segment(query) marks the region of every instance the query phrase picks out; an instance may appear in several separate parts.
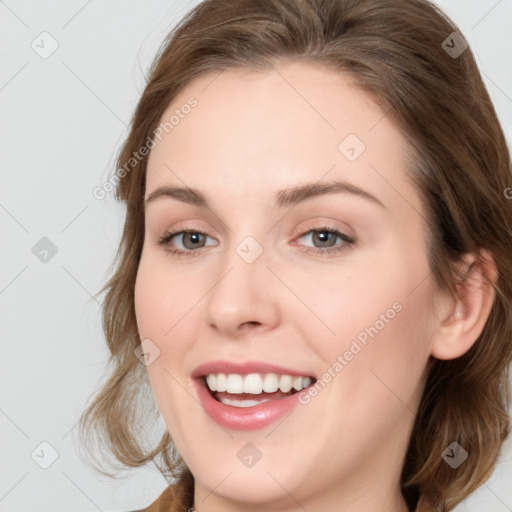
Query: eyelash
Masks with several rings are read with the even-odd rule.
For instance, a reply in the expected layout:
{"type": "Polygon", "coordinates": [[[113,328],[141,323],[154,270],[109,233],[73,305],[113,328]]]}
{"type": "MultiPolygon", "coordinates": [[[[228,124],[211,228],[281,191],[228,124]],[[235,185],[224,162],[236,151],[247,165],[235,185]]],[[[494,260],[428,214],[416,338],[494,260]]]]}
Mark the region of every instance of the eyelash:
{"type": "MultiPolygon", "coordinates": [[[[315,248],[309,247],[301,250],[308,253],[318,254],[324,256],[330,256],[335,255],[347,249],[355,243],[355,239],[336,229],[326,226],[316,228],[310,228],[303,232],[298,238],[302,238],[310,233],[318,232],[322,233],[325,232],[335,234],[344,242],[342,245],[329,248],[315,248]]],[[[191,256],[197,256],[201,254],[201,248],[196,250],[182,249],[175,249],[170,246],[170,242],[174,236],[189,233],[198,234],[208,236],[207,234],[197,230],[186,229],[165,233],[157,240],[157,245],[166,247],[166,250],[170,252],[173,255],[178,257],[191,256]]]]}

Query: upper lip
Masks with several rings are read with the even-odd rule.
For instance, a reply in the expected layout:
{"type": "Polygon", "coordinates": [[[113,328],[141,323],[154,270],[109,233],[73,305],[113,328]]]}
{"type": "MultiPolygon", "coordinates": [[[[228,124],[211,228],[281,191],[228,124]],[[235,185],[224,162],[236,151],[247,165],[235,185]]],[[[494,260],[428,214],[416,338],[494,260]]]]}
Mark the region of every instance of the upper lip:
{"type": "Polygon", "coordinates": [[[236,374],[245,375],[253,373],[274,373],[282,375],[314,377],[307,371],[303,371],[289,368],[261,361],[249,361],[242,363],[235,363],[231,361],[220,361],[213,361],[202,364],[195,369],[192,373],[192,377],[195,378],[211,374],[221,373],[228,374],[236,374]]]}

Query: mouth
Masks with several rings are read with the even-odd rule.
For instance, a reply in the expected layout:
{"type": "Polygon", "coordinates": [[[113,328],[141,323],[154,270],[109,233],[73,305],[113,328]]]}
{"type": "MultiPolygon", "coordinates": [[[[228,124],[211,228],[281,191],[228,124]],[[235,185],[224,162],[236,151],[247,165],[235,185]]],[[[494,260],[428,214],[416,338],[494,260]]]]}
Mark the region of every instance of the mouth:
{"type": "Polygon", "coordinates": [[[199,403],[208,417],[223,428],[238,430],[254,430],[269,426],[288,414],[301,403],[300,394],[316,383],[316,377],[305,372],[259,361],[248,361],[242,363],[224,360],[205,363],[195,369],[191,376],[194,382],[199,403]]]}
{"type": "Polygon", "coordinates": [[[227,373],[210,373],[201,377],[203,384],[210,393],[213,399],[227,406],[243,408],[251,408],[270,401],[281,400],[291,396],[314,384],[317,380],[311,376],[306,376],[270,373],[253,373],[247,374],[227,373]]]}

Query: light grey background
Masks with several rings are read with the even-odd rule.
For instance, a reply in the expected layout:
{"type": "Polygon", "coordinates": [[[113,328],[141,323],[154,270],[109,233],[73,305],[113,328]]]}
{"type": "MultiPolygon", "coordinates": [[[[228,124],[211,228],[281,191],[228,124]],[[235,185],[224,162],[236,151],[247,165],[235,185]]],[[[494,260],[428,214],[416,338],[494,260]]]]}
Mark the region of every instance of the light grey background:
{"type": "MultiPolygon", "coordinates": [[[[96,200],[91,193],[114,169],[114,158],[144,84],[144,73],[166,33],[197,1],[143,0],[74,0],[49,2],[8,0],[0,3],[0,220],[3,240],[0,252],[0,301],[1,343],[0,370],[0,512],[126,511],[149,505],[167,485],[155,470],[137,470],[114,482],[99,476],[82,462],[73,443],[73,428],[90,395],[104,379],[107,353],[101,329],[100,304],[92,297],[107,280],[121,231],[124,209],[111,198],[96,200]],[[39,261],[31,250],[42,237],[48,237],[59,251],[46,263],[39,261]],[[52,39],[39,35],[46,30],[59,46],[47,60],[42,58],[30,47],[34,40],[39,52],[50,50],[52,39]],[[48,442],[58,453],[58,459],[46,470],[33,461],[48,462],[52,451],[39,443],[48,442]]],[[[512,0],[444,0],[439,3],[456,22],[470,41],[512,147],[512,0]]],[[[512,440],[508,441],[492,479],[459,508],[457,512],[512,512],[512,440]]]]}

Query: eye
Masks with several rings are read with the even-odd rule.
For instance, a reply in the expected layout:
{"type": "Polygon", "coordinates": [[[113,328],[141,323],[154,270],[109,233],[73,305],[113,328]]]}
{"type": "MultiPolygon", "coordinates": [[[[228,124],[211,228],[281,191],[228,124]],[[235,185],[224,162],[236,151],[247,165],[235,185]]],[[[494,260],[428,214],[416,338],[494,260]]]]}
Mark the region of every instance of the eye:
{"type": "Polygon", "coordinates": [[[204,243],[206,238],[210,238],[206,234],[195,230],[180,230],[182,231],[167,232],[158,239],[158,245],[165,246],[169,252],[178,256],[185,255],[190,255],[199,253],[198,249],[202,249],[204,243]],[[184,248],[177,248],[173,247],[172,243],[174,239],[179,240],[181,239],[181,244],[184,248]]]}
{"type": "MultiPolygon", "coordinates": [[[[323,226],[310,229],[302,233],[296,240],[309,239],[316,247],[309,247],[300,245],[303,252],[318,254],[328,256],[346,250],[356,242],[354,238],[334,228],[327,226],[323,226]],[[341,243],[335,244],[338,238],[341,243]]],[[[157,244],[166,247],[167,251],[176,256],[197,256],[201,254],[204,247],[216,244],[205,244],[206,239],[209,238],[207,234],[196,230],[179,230],[181,231],[166,232],[158,239],[157,244]],[[175,244],[175,240],[178,241],[178,248],[175,244]]]]}
{"type": "Polygon", "coordinates": [[[324,226],[322,227],[312,228],[302,234],[298,239],[309,239],[314,245],[318,244],[320,247],[304,247],[302,251],[329,256],[331,254],[346,250],[355,243],[355,239],[352,237],[334,228],[324,226]],[[336,239],[338,239],[342,242],[336,246],[336,239]]]}

